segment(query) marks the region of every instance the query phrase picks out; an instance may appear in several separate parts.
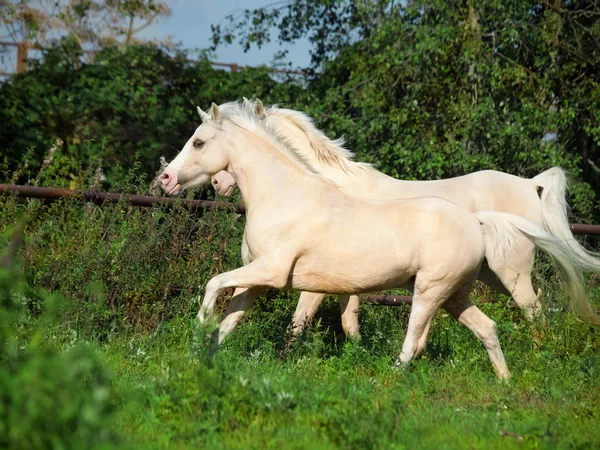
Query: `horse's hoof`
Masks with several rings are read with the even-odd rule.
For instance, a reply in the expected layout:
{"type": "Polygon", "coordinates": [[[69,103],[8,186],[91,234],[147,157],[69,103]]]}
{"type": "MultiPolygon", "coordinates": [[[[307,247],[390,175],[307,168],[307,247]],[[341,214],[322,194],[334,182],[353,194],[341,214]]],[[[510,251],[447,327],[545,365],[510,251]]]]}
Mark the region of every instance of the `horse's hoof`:
{"type": "Polygon", "coordinates": [[[508,373],[504,374],[497,374],[497,380],[498,384],[500,384],[508,386],[510,385],[510,374],[508,373]]]}
{"type": "Polygon", "coordinates": [[[392,367],[392,371],[393,371],[400,374],[407,373],[410,367],[410,362],[408,363],[403,362],[399,360],[397,360],[392,367]]]}

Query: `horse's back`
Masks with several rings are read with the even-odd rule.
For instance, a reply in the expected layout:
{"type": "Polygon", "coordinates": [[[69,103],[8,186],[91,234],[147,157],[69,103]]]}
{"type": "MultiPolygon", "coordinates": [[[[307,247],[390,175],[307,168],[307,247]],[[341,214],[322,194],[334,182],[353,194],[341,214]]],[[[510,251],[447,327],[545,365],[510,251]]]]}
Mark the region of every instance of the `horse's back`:
{"type": "Polygon", "coordinates": [[[406,181],[391,179],[382,180],[381,184],[375,190],[372,198],[407,198],[425,196],[436,196],[447,200],[471,212],[484,211],[494,211],[512,213],[528,219],[539,225],[542,225],[541,209],[536,183],[532,180],[492,170],[485,170],[458,177],[439,180],[421,181],[406,181]]]}

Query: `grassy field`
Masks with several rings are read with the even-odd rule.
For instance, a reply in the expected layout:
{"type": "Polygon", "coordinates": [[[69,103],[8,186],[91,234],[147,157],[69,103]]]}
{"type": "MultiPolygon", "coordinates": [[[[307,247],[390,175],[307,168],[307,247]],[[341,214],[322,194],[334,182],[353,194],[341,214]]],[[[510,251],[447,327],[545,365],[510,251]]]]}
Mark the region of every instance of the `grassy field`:
{"type": "MultiPolygon", "coordinates": [[[[50,432],[56,417],[70,408],[71,420],[59,425],[83,437],[80,444],[66,436],[58,448],[332,448],[424,448],[597,448],[600,444],[600,335],[568,314],[550,313],[548,324],[529,325],[521,319],[520,313],[501,304],[483,305],[483,309],[498,322],[502,343],[513,377],[509,384],[497,383],[484,349],[467,330],[442,313],[436,318],[427,350],[407,371],[392,370],[392,362],[398,354],[409,308],[362,307],[362,342],[346,342],[340,333],[335,302],[327,302],[316,322],[284,357],[281,352],[283,335],[294,304],[288,296],[263,301],[212,359],[208,355],[206,333],[189,317],[175,318],[161,324],[151,333],[116,331],[105,334],[102,339],[92,339],[64,318],[70,315],[61,308],[53,314],[57,321],[23,315],[16,327],[24,348],[32,346],[34,355],[49,353],[61,359],[60,370],[70,371],[72,377],[85,374],[74,386],[41,365],[39,374],[21,374],[26,397],[39,377],[51,376],[45,388],[47,400],[63,399],[46,407],[42,430],[50,432]],[[90,393],[81,400],[72,400],[74,387],[90,393]],[[84,424],[86,413],[96,422],[84,424]]],[[[44,436],[39,439],[44,445],[35,445],[24,436],[15,436],[13,448],[45,448],[44,436]]],[[[36,393],[32,400],[44,398],[36,393]]],[[[29,414],[29,406],[20,413],[29,414]]]]}

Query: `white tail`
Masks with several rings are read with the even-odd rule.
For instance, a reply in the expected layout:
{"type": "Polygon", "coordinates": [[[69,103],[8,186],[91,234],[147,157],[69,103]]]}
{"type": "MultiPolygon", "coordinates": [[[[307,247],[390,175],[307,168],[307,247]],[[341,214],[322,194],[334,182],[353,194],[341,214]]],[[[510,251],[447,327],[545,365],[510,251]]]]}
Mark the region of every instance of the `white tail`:
{"type": "MultiPolygon", "coordinates": [[[[486,211],[475,213],[477,218],[483,226],[486,237],[487,252],[492,251],[503,256],[505,247],[511,246],[517,236],[522,235],[529,239],[534,245],[549,254],[563,274],[565,278],[572,308],[574,312],[587,322],[600,327],[600,316],[594,311],[587,298],[583,283],[581,259],[580,255],[562,239],[555,237],[531,222],[519,216],[505,213],[486,211]],[[488,248],[491,244],[495,248],[488,248]]],[[[596,266],[600,266],[600,261],[593,258],[590,251],[585,257],[592,259],[596,266]]]]}
{"type": "Polygon", "coordinates": [[[541,209],[543,221],[546,228],[551,234],[562,241],[577,257],[573,263],[585,271],[600,272],[600,259],[596,258],[594,253],[587,250],[576,240],[571,232],[568,217],[569,207],[566,199],[567,185],[567,178],[562,168],[554,167],[538,175],[532,179],[536,184],[542,188],[541,197],[541,209]]]}

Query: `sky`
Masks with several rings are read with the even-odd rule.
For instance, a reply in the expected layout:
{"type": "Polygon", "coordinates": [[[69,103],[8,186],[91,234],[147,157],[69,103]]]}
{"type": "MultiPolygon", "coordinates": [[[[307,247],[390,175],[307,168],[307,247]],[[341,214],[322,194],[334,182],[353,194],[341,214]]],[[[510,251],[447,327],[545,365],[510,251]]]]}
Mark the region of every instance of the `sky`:
{"type": "MultiPolygon", "coordinates": [[[[237,11],[241,13],[245,9],[255,9],[273,4],[275,0],[167,0],[168,5],[171,9],[171,16],[146,29],[141,36],[151,38],[164,38],[170,35],[176,43],[181,42],[184,48],[191,49],[201,49],[208,48],[211,44],[211,24],[226,23],[225,17],[229,14],[237,11]]],[[[273,42],[259,49],[254,47],[245,54],[242,47],[235,42],[228,46],[223,46],[217,49],[214,60],[218,62],[233,63],[252,66],[264,64],[270,65],[274,55],[280,48],[277,42],[273,42]]],[[[289,49],[287,60],[291,62],[293,68],[309,66],[310,60],[310,45],[307,40],[303,40],[290,47],[284,47],[289,49]]]]}

